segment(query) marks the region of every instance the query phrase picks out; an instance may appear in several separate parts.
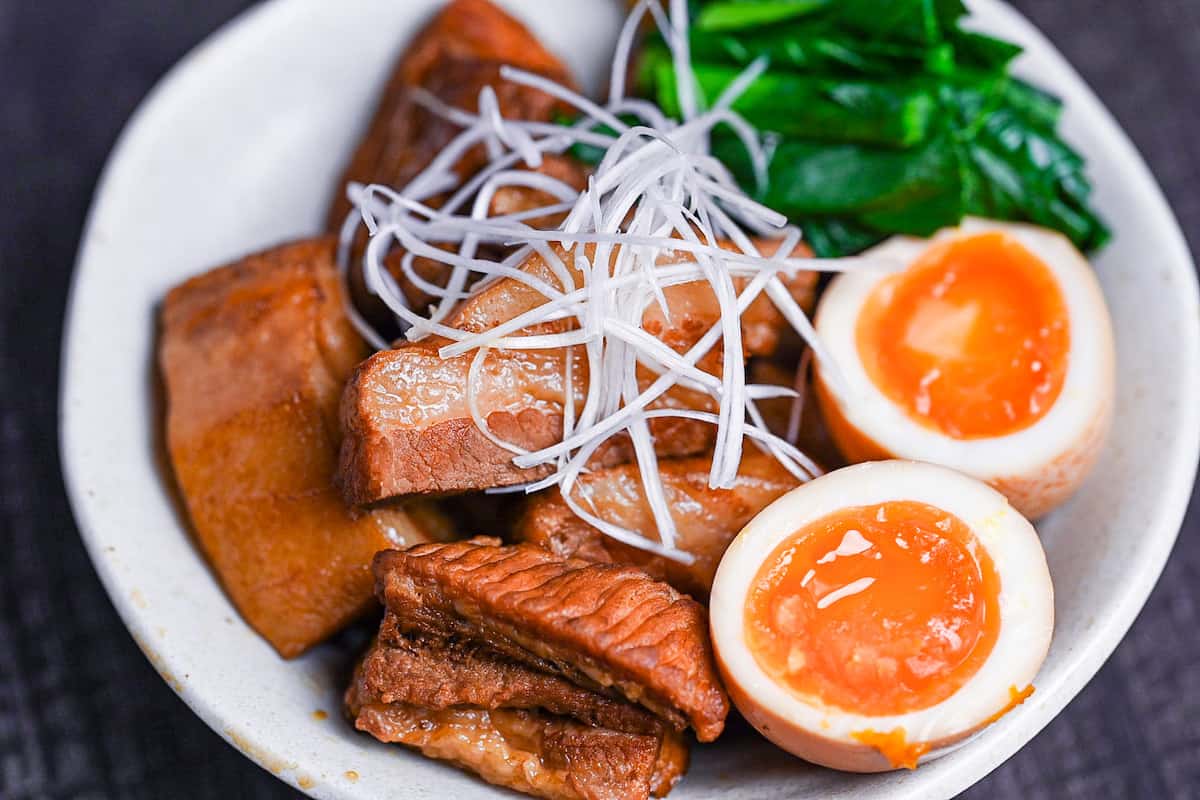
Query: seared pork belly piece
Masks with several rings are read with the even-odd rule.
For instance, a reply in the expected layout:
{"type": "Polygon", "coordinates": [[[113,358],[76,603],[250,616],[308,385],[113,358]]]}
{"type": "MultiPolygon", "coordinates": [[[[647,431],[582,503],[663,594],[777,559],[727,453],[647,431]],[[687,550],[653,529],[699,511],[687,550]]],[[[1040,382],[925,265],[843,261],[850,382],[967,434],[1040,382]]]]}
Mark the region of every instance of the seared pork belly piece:
{"type": "Polygon", "coordinates": [[[650,797],[659,744],[655,737],[634,735],[584,725],[569,719],[520,710],[488,710],[466,707],[434,710],[400,704],[380,705],[367,702],[355,716],[355,727],[382,741],[407,745],[434,759],[445,760],[474,773],[490,783],[551,800],[633,800],[650,797]]]}
{"type": "Polygon", "coordinates": [[[377,641],[360,663],[360,675],[385,704],[396,702],[436,709],[467,705],[490,709],[539,709],[552,714],[571,717],[584,724],[637,734],[658,735],[665,729],[662,721],[648,710],[627,701],[581,687],[557,674],[536,671],[524,664],[498,655],[478,643],[465,640],[448,640],[404,633],[392,615],[386,615],[377,641]]]}
{"type": "MultiPolygon", "coordinates": [[[[347,501],[361,505],[413,494],[442,494],[515,484],[545,476],[550,466],[522,469],[513,464],[513,452],[491,441],[472,419],[467,390],[473,355],[442,359],[437,352],[446,340],[430,339],[375,354],[364,363],[347,384],[342,409],[343,442],[340,466],[341,486],[347,501]]],[[[475,401],[492,435],[530,451],[558,443],[562,435],[566,353],[561,350],[520,351],[499,349],[488,352],[478,374],[475,401]]],[[[706,449],[715,434],[711,426],[673,419],[651,420],[659,452],[688,454],[706,449]]],[[[708,396],[676,388],[653,406],[712,410],[708,396]]],[[[597,463],[620,463],[633,457],[627,438],[618,437],[597,452],[597,463]]],[[[576,406],[582,405],[587,371],[582,348],[574,348],[573,388],[576,406]]],[[[644,375],[643,386],[653,379],[644,375]]]]}
{"type": "MultiPolygon", "coordinates": [[[[447,341],[430,338],[376,353],[361,365],[348,383],[342,407],[343,445],[339,477],[347,502],[366,505],[398,496],[476,490],[535,480],[549,473],[549,466],[521,470],[512,463],[513,452],[497,444],[477,427],[470,410],[467,388],[475,352],[442,360],[437,352],[447,341]]],[[[477,409],[493,435],[527,450],[538,450],[561,440],[567,355],[563,349],[538,351],[491,349],[482,360],[474,386],[477,409]]],[[[721,316],[712,287],[701,281],[665,287],[669,317],[655,301],[643,313],[643,328],[678,352],[686,352],[721,316]]],[[[470,298],[446,321],[449,326],[473,333],[488,331],[546,302],[540,292],[515,279],[501,279],[470,298]]],[[[682,456],[700,453],[710,446],[716,429],[704,422],[658,418],[649,425],[660,456],[682,456]]],[[[771,354],[786,323],[772,302],[761,296],[742,315],[743,344],[748,355],[771,354]]],[[[675,386],[652,406],[715,410],[710,396],[675,386]]],[[[800,271],[788,279],[789,291],[803,307],[812,304],[815,274],[800,271]]],[[[629,461],[633,452],[619,436],[596,453],[597,466],[629,461]]],[[[577,409],[582,405],[587,377],[583,348],[573,348],[573,398],[577,409]]],[[[554,286],[559,281],[543,257],[534,255],[521,267],[527,273],[554,286]]],[[[718,346],[699,365],[714,374],[721,370],[721,353],[718,346]]],[[[557,256],[569,266],[577,285],[582,279],[565,252],[557,248],[557,256]]],[[[663,258],[663,264],[685,263],[691,256],[676,254],[663,258]]],[[[646,371],[638,378],[644,387],[655,377],[646,371]]],[[[535,332],[548,333],[553,325],[542,325],[535,332]]]]}
{"type": "MultiPolygon", "coordinates": [[[[643,316],[643,328],[680,352],[685,351],[719,319],[719,304],[708,284],[698,281],[664,287],[664,295],[671,314],[669,321],[657,302],[651,302],[643,316]]],[[[492,329],[546,302],[546,297],[528,283],[504,277],[464,302],[448,324],[465,331],[480,332],[492,329]]],[[[743,345],[748,355],[770,355],[778,345],[780,332],[787,324],[772,302],[761,294],[742,314],[743,345]]],[[[782,278],[792,296],[802,308],[810,311],[814,304],[817,272],[798,271],[782,278]]],[[[563,288],[555,271],[541,256],[534,255],[520,266],[523,272],[556,288],[563,288]]],[[[585,278],[575,267],[574,259],[557,243],[553,249],[577,287],[585,278]]],[[[689,263],[695,259],[690,253],[680,251],[661,255],[657,264],[664,266],[689,263]]],[[[757,244],[764,255],[773,256],[778,248],[778,242],[761,241],[757,244]]],[[[802,243],[792,252],[794,257],[808,257],[812,252],[802,243]]],[[[748,281],[737,277],[733,285],[739,292],[748,281]]],[[[596,248],[591,244],[585,249],[589,259],[594,259],[596,248]]],[[[728,242],[720,242],[723,249],[736,253],[736,247],[728,242]]]]}
{"type": "Polygon", "coordinates": [[[533,711],[458,707],[435,710],[397,703],[387,704],[364,702],[353,713],[355,727],[384,742],[404,744],[431,758],[444,760],[476,774],[487,782],[548,800],[639,800],[666,795],[657,770],[661,748],[657,737],[623,733],[533,711]]]}
{"type": "MultiPolygon", "coordinates": [[[[838,469],[846,463],[829,434],[827,426],[822,417],[810,374],[806,379],[805,396],[795,445],[826,470],[838,469]]],[[[760,358],[752,360],[749,366],[750,380],[754,383],[794,387],[796,365],[780,363],[773,359],[760,358]]],[[[759,401],[759,408],[769,429],[778,436],[787,437],[791,421],[793,402],[792,398],[770,398],[759,401]]]]}
{"type": "Polygon", "coordinates": [[[499,546],[498,540],[484,538],[448,544],[430,544],[379,553],[374,561],[378,592],[400,632],[468,640],[541,671],[562,675],[580,686],[621,696],[654,712],[678,731],[690,724],[701,741],[713,741],[723,729],[730,703],[716,676],[705,611],[699,603],[634,568],[560,558],[534,545],[499,546]]]}
{"type": "MultiPolygon", "coordinates": [[[[412,40],[396,65],[365,136],[337,186],[327,221],[328,231],[338,232],[352,207],[345,194],[348,183],[380,184],[399,189],[411,182],[462,129],[417,102],[417,91],[424,91],[446,105],[477,113],[480,90],[493,87],[503,117],[548,122],[560,107],[558,100],[543,92],[501,79],[500,66],[509,65],[542,75],[569,86],[573,83],[567,69],[520,23],[488,0],[453,0],[412,40]]],[[[493,201],[493,213],[510,213],[555,202],[553,198],[538,190],[513,188],[499,191],[493,201]]],[[[587,183],[583,165],[567,157],[549,156],[539,170],[581,188],[587,183]]],[[[394,253],[387,263],[414,309],[424,309],[434,298],[406,277],[400,269],[401,253],[394,253]]],[[[453,167],[464,180],[478,171],[487,161],[485,148],[480,146],[465,153],[453,167]]],[[[413,270],[427,282],[442,285],[448,268],[434,260],[416,259],[413,270]]],[[[366,292],[360,270],[350,272],[354,299],[368,310],[383,313],[382,304],[366,292]]],[[[426,198],[428,204],[439,207],[443,197],[426,198]]]]}
{"type": "MultiPolygon", "coordinates": [[[[492,217],[507,216],[528,212],[562,202],[557,198],[537,188],[514,185],[498,187],[488,208],[492,217]]],[[[521,161],[518,168],[536,172],[558,180],[581,192],[586,188],[591,171],[589,166],[568,155],[548,153],[543,155],[542,164],[534,170],[521,161]]],[[[539,229],[556,229],[567,216],[566,211],[558,213],[532,217],[523,220],[526,224],[539,229]]]]}
{"type": "MultiPolygon", "coordinates": [[[[548,94],[501,79],[500,67],[509,65],[545,76],[567,86],[574,84],[566,68],[526,27],[488,0],[452,0],[407,45],[391,75],[365,135],[340,181],[327,219],[330,231],[339,230],[351,207],[344,190],[349,183],[378,183],[398,188],[412,181],[461,130],[460,126],[432,113],[417,101],[416,90],[424,90],[447,105],[477,112],[479,91],[489,86],[495,89],[501,112],[505,118],[548,121],[559,107],[559,101],[548,94]]],[[[488,161],[483,146],[469,151],[454,167],[462,177],[471,176],[488,161]]]]}
{"type": "MultiPolygon", "coordinates": [[[[395,246],[384,259],[384,266],[400,287],[410,307],[422,313],[439,302],[437,298],[421,285],[420,281],[440,287],[445,285],[450,270],[444,263],[430,258],[418,257],[412,259],[411,268],[419,280],[415,280],[403,266],[406,250],[395,246]]],[[[489,206],[489,215],[493,217],[516,214],[541,209],[559,202],[557,198],[539,189],[521,186],[509,185],[496,189],[489,206]]],[[[561,180],[579,192],[586,187],[588,172],[584,165],[568,156],[546,154],[538,169],[530,169],[522,162],[514,166],[515,170],[536,172],[561,180]]],[[[349,272],[352,294],[358,306],[379,309],[371,318],[390,313],[379,298],[368,294],[361,270],[358,266],[361,250],[356,250],[352,256],[353,269],[349,272]]],[[[566,216],[565,212],[522,219],[524,223],[536,228],[549,229],[557,227],[566,216]]],[[[492,244],[480,244],[478,252],[479,257],[502,261],[512,249],[492,244]]],[[[358,247],[366,243],[365,229],[360,229],[358,247]]],[[[438,197],[428,203],[433,207],[441,206],[438,197]]],[[[474,276],[468,278],[468,287],[474,283],[474,276]]],[[[455,246],[446,245],[445,249],[453,251],[455,246]]]]}
{"type": "MultiPolygon", "coordinates": [[[[557,488],[533,495],[515,530],[518,539],[538,545],[563,558],[580,558],[592,562],[626,564],[640,567],[653,578],[669,583],[680,591],[706,602],[719,561],[730,543],[753,516],[800,482],[774,458],[749,445],[744,453],[736,484],[731,489],[713,489],[708,486],[711,457],[659,461],[659,471],[667,503],[677,524],[677,547],[695,556],[694,564],[686,565],[619,542],[608,537],[573,513],[557,488]]],[[[577,495],[586,498],[585,505],[601,518],[654,540],[658,538],[654,516],[646,499],[640,473],[634,463],[584,473],[579,477],[577,495]]]]}
{"type": "Polygon", "coordinates": [[[431,757],[448,760],[477,773],[488,781],[544,797],[600,797],[639,798],[664,796],[686,771],[688,758],[687,744],[653,715],[638,706],[579,687],[559,676],[540,672],[471,643],[400,634],[388,616],[377,639],[360,662],[346,697],[346,710],[358,728],[382,740],[410,745],[431,757]]]}
{"type": "Polygon", "coordinates": [[[170,292],[163,306],[159,360],[166,391],[166,444],[197,540],[242,617],[285,657],[293,657],[347,624],[373,604],[370,559],[379,550],[428,540],[438,524],[431,508],[416,516],[394,508],[365,513],[347,508],[333,484],[339,441],[337,408],[345,378],[366,353],[366,347],[343,316],[343,295],[334,265],[332,240],[323,239],[280,246],[190,280],[170,292]]]}

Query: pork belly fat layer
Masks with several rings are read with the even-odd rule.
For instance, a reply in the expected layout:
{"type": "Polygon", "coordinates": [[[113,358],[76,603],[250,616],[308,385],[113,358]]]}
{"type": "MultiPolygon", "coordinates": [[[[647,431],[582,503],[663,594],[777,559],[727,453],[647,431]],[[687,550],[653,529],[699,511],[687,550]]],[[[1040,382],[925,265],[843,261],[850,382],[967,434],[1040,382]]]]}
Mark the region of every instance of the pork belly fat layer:
{"type": "Polygon", "coordinates": [[[629,734],[587,726],[569,719],[520,710],[488,710],[473,708],[428,709],[397,703],[388,705],[364,704],[355,718],[355,727],[382,741],[405,744],[432,758],[452,762],[491,783],[550,800],[636,800],[649,797],[655,780],[660,744],[656,737],[629,734]]]}
{"type": "Polygon", "coordinates": [[[159,360],[166,392],[166,445],[199,544],[241,615],[285,657],[294,656],[338,630],[372,604],[371,558],[378,550],[428,540],[424,526],[397,509],[364,514],[347,508],[333,485],[339,441],[337,407],[344,380],[367,349],[345,319],[331,240],[323,239],[280,246],[190,280],[170,292],[162,309],[159,360]]]}
{"type": "MultiPolygon", "coordinates": [[[[748,446],[744,454],[737,481],[731,489],[711,489],[708,484],[712,458],[706,457],[660,461],[658,467],[666,499],[677,525],[677,547],[695,556],[693,564],[683,564],[613,540],[574,514],[557,488],[532,496],[516,528],[517,539],[539,545],[562,558],[579,558],[598,563],[630,564],[698,599],[707,600],[718,564],[731,541],[749,521],[768,504],[800,483],[774,458],[748,446]]],[[[581,474],[579,491],[585,494],[601,518],[657,540],[657,525],[645,496],[640,471],[632,463],[581,474]]]]}
{"type": "Polygon", "coordinates": [[[472,642],[443,640],[400,633],[390,614],[381,627],[379,639],[361,661],[359,682],[383,703],[395,702],[435,709],[466,705],[488,709],[539,709],[556,715],[571,717],[585,724],[641,735],[659,735],[665,730],[661,720],[641,707],[576,685],[558,675],[536,671],[522,663],[501,657],[472,642]]]}
{"type": "Polygon", "coordinates": [[[663,797],[687,770],[688,750],[682,739],[640,708],[578,688],[559,677],[539,673],[472,645],[401,635],[385,620],[379,636],[359,664],[346,696],[346,710],[356,726],[382,740],[407,744],[432,757],[450,760],[494,783],[545,797],[663,797]]]}
{"type": "Polygon", "coordinates": [[[423,545],[380,553],[375,560],[377,591],[400,628],[410,632],[469,639],[540,670],[557,673],[596,691],[614,691],[649,709],[678,729],[690,723],[701,741],[712,741],[722,732],[729,705],[716,673],[704,610],[700,604],[633,568],[561,559],[535,545],[498,546],[495,540],[478,539],[444,545],[423,545]]]}

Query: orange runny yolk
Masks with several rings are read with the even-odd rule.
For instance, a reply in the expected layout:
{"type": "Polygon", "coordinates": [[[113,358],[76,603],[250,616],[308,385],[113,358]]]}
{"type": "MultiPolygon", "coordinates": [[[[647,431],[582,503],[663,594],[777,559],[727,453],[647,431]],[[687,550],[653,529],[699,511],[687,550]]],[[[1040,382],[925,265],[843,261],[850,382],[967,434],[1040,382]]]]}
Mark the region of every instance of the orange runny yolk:
{"type": "Polygon", "coordinates": [[[981,667],[991,651],[999,632],[999,581],[990,558],[966,524],[952,514],[923,503],[892,500],[883,504],[845,508],[812,522],[785,540],[764,562],[750,587],[745,608],[746,642],[759,665],[773,680],[798,694],[853,713],[878,716],[899,714],[932,706],[953,694],[981,667]]]}
{"type": "Polygon", "coordinates": [[[1001,436],[1021,430],[1040,420],[1057,399],[1065,377],[1070,344],[1067,308],[1060,288],[1048,267],[1013,237],[999,231],[951,239],[930,247],[908,270],[884,280],[871,292],[859,316],[856,333],[858,354],[871,381],[915,421],[954,438],[967,439],[1001,436]]]}
{"type": "Polygon", "coordinates": [[[908,743],[905,728],[897,727],[885,733],[869,729],[852,733],[852,738],[877,750],[885,757],[894,768],[916,769],[921,756],[928,752],[930,748],[929,743],[908,743]]]}

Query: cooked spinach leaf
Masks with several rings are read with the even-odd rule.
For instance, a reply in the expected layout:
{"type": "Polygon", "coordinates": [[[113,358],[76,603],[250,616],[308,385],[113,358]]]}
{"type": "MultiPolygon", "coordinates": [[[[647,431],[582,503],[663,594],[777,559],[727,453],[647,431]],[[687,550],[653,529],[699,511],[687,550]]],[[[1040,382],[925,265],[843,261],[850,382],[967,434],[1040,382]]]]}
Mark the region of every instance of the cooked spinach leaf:
{"type": "MultiPolygon", "coordinates": [[[[856,142],[907,148],[926,139],[936,109],[933,95],[925,85],[825,79],[793,74],[769,72],[755,81],[734,103],[733,108],[760,128],[799,139],[838,142],[856,142]]],[[[693,69],[701,97],[711,105],[740,73],[741,69],[719,65],[697,64],[693,69]]],[[[661,63],[657,69],[658,104],[669,116],[680,116],[676,76],[673,64],[661,63]]]]}
{"type": "Polygon", "coordinates": [[[758,2],[743,0],[723,0],[719,2],[712,2],[703,7],[696,20],[695,24],[698,29],[706,31],[715,31],[747,28],[779,22],[812,13],[829,5],[832,0],[762,0],[758,2]]]}
{"type": "MultiPolygon", "coordinates": [[[[711,104],[748,64],[765,55],[770,66],[733,105],[735,109],[774,141],[767,186],[757,187],[744,147],[734,136],[715,135],[713,149],[750,192],[799,223],[819,254],[836,255],[856,252],[893,233],[928,234],[969,214],[1033,222],[1063,232],[1085,251],[1105,244],[1110,232],[1090,206],[1091,189],[1082,157],[1057,135],[1062,103],[1057,98],[1007,73],[1019,46],[960,27],[967,12],[961,0],[694,0],[690,40],[695,76],[703,102],[711,104]]],[[[636,80],[642,92],[656,99],[668,114],[679,116],[674,67],[660,38],[648,39],[636,80]]]]}

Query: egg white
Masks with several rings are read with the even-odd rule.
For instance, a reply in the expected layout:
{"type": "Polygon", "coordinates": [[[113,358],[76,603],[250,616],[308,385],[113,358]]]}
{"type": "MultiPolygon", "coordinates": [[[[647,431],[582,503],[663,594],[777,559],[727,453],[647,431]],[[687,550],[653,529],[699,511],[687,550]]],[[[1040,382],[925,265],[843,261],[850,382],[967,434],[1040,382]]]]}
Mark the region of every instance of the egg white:
{"type": "Polygon", "coordinates": [[[1054,624],[1053,589],[1042,546],[1031,524],[998,492],[979,481],[943,467],[919,462],[888,461],[859,464],[827,474],[780,497],[751,521],[730,546],[717,570],[710,602],[710,620],[715,651],[726,685],[739,710],[763,735],[796,756],[837,769],[868,772],[895,768],[877,749],[858,742],[852,735],[868,729],[883,733],[903,727],[908,744],[929,743],[932,748],[922,761],[942,755],[1011,704],[1011,687],[1021,690],[1032,683],[1049,647],[1054,624]],[[889,502],[915,500],[955,514],[972,532],[992,560],[999,582],[999,630],[993,649],[978,671],[951,696],[927,708],[895,715],[875,716],[829,707],[816,698],[803,697],[772,679],[760,666],[746,643],[744,619],[747,595],[763,563],[785,540],[809,523],[844,508],[889,502]]]}
{"type": "MultiPolygon", "coordinates": [[[[819,303],[815,327],[832,363],[817,367],[824,398],[831,398],[844,421],[887,456],[939,463],[986,481],[1007,494],[1014,505],[1030,518],[1037,518],[1065,500],[1077,489],[1096,462],[1111,425],[1115,391],[1115,353],[1109,312],[1092,267],[1068,239],[1060,234],[1030,225],[969,219],[958,228],[944,230],[929,240],[897,236],[866,254],[909,265],[934,244],[948,239],[994,231],[1010,235],[1044,263],[1061,290],[1069,319],[1070,344],[1062,389],[1050,409],[1030,426],[1009,434],[988,438],[956,439],[913,419],[870,379],[859,355],[856,332],[863,305],[886,274],[864,272],[846,273],[833,280],[819,303]]],[[[852,450],[840,438],[838,444],[844,450],[852,450]]]]}

